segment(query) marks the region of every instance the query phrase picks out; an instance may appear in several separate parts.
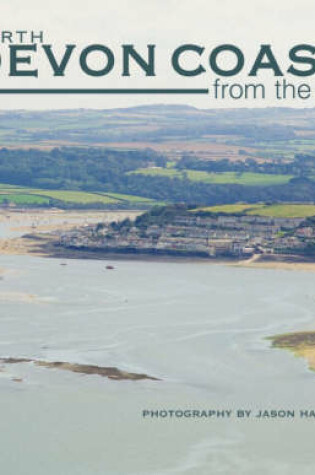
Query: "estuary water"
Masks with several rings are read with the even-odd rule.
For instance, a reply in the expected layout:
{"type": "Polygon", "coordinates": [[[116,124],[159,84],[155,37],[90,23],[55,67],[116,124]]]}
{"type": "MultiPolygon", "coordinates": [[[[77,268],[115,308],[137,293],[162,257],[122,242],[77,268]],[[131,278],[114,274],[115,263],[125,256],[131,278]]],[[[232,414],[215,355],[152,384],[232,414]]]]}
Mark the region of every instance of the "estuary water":
{"type": "Polygon", "coordinates": [[[114,381],[95,375],[84,375],[26,364],[5,365],[0,375],[0,473],[11,475],[218,475],[288,475],[312,475],[315,470],[314,446],[315,417],[300,417],[300,411],[315,410],[315,373],[308,370],[305,361],[284,350],[272,349],[266,337],[281,333],[315,328],[315,273],[265,269],[250,269],[196,262],[169,262],[70,260],[63,267],[60,260],[25,256],[0,256],[0,267],[6,269],[0,282],[0,357],[20,357],[50,361],[61,361],[106,366],[157,377],[161,381],[114,381]],[[260,410],[294,411],[295,417],[256,417],[260,410]],[[248,418],[236,417],[239,410],[252,411],[248,418]],[[105,269],[109,262],[115,270],[105,269]],[[199,416],[192,417],[193,411],[198,411],[199,416]]]}

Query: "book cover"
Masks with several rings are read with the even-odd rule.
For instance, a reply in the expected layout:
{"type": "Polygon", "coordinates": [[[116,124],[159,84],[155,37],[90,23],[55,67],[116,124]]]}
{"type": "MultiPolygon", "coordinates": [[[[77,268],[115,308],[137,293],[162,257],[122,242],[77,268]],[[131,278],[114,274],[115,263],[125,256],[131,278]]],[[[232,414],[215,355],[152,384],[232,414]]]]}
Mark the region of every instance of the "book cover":
{"type": "Polygon", "coordinates": [[[314,473],[313,446],[315,415],[315,120],[314,97],[315,49],[313,18],[315,4],[308,0],[275,3],[270,0],[155,0],[27,1],[2,2],[0,40],[0,473],[6,475],[306,475],[314,473]]]}

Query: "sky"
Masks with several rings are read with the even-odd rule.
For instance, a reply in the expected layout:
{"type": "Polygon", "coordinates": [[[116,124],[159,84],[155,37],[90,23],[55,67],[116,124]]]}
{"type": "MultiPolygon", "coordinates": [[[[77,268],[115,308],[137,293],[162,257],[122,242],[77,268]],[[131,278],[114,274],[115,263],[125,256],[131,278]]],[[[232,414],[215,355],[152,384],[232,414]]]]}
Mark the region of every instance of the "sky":
{"type": "MultiPolygon", "coordinates": [[[[39,78],[9,77],[8,44],[0,44],[1,65],[0,70],[0,88],[207,88],[211,89],[208,95],[155,96],[147,95],[106,95],[86,96],[49,95],[32,96],[20,95],[0,96],[0,109],[105,108],[134,106],[139,104],[162,103],[187,104],[202,108],[229,107],[256,107],[277,106],[314,107],[315,81],[312,76],[306,79],[287,78],[296,85],[306,81],[311,88],[310,99],[298,99],[276,100],[274,92],[275,79],[270,71],[264,71],[256,81],[265,84],[265,99],[239,98],[215,99],[212,85],[216,77],[208,63],[209,54],[217,45],[231,43],[239,47],[245,54],[244,72],[234,78],[222,78],[222,83],[229,85],[253,82],[247,75],[261,44],[271,44],[274,52],[284,70],[289,66],[288,51],[294,45],[300,43],[315,44],[314,24],[315,10],[314,0],[234,0],[104,0],[29,0],[25,3],[19,0],[2,1],[0,32],[22,30],[44,32],[44,42],[53,45],[56,55],[61,55],[65,44],[77,44],[76,48],[69,62],[65,77],[53,77],[48,61],[39,44],[37,54],[32,55],[32,65],[38,69],[39,78]],[[92,43],[107,45],[115,54],[115,66],[109,74],[103,77],[90,77],[83,74],[79,66],[79,57],[82,50],[92,43]],[[192,43],[206,48],[201,59],[206,72],[197,77],[184,78],[174,72],[171,66],[171,55],[178,45],[192,43]],[[122,44],[133,44],[140,54],[146,55],[148,44],[156,44],[156,77],[146,77],[140,68],[132,67],[132,77],[122,77],[122,44]]],[[[182,64],[192,67],[197,65],[197,56],[187,55],[182,64]]],[[[89,58],[91,66],[96,67],[103,63],[101,58],[96,55],[89,58]]],[[[227,55],[224,67],[233,64],[233,58],[227,55]]],[[[240,91],[240,87],[234,86],[234,92],[240,91]]]]}

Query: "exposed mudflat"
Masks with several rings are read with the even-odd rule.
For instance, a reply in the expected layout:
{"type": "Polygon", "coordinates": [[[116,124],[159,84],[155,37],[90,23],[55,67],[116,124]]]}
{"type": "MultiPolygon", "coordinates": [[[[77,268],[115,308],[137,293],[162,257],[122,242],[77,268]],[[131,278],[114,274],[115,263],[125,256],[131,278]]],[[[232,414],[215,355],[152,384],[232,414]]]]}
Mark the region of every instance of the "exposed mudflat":
{"type": "Polygon", "coordinates": [[[111,379],[118,380],[151,380],[158,381],[158,378],[152,377],[146,374],[132,373],[120,370],[114,367],[105,367],[93,365],[78,364],[74,363],[64,362],[51,362],[39,360],[30,359],[26,358],[13,358],[10,357],[6,358],[0,358],[0,363],[5,364],[9,364],[32,363],[38,366],[48,368],[58,369],[63,370],[89,375],[97,375],[111,379]]]}

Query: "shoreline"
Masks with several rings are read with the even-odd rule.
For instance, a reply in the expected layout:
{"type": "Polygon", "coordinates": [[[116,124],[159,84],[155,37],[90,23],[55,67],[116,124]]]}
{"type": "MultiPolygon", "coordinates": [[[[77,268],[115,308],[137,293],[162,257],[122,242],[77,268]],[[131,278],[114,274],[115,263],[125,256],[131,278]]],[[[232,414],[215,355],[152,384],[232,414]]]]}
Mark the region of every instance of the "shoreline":
{"type": "MultiPolygon", "coordinates": [[[[282,270],[315,272],[315,262],[308,259],[299,259],[295,256],[273,256],[255,255],[248,259],[241,260],[230,258],[210,258],[191,255],[187,255],[143,253],[118,252],[94,250],[64,248],[56,246],[57,237],[49,233],[39,233],[37,234],[30,234],[17,238],[0,239],[0,255],[31,255],[37,257],[60,259],[104,260],[105,261],[113,260],[122,261],[188,263],[194,263],[215,265],[224,265],[238,268],[282,270]]],[[[6,269],[0,267],[0,277],[6,272],[6,269]]]]}
{"type": "MultiPolygon", "coordinates": [[[[7,231],[0,239],[0,255],[28,255],[61,259],[83,259],[139,261],[146,262],[184,262],[224,265],[233,267],[246,268],[308,271],[315,272],[315,261],[306,256],[257,254],[244,259],[229,256],[211,257],[191,254],[183,255],[170,252],[155,252],[138,250],[130,251],[109,251],[96,249],[74,249],[57,246],[59,239],[55,232],[63,230],[68,230],[83,226],[88,223],[117,221],[130,217],[134,217],[141,212],[134,210],[122,210],[108,211],[84,210],[80,211],[76,210],[67,211],[55,209],[47,210],[36,210],[28,211],[20,209],[13,210],[0,211],[0,225],[4,226],[7,231]]],[[[7,271],[0,267],[0,277],[7,271]]]]}
{"type": "Polygon", "coordinates": [[[38,234],[26,235],[20,238],[11,240],[13,245],[10,254],[20,254],[59,259],[86,259],[110,261],[108,260],[149,262],[198,263],[224,265],[233,267],[281,270],[302,271],[308,271],[315,272],[315,260],[311,260],[307,258],[300,258],[300,256],[286,255],[269,255],[257,254],[247,259],[241,260],[228,257],[215,258],[190,255],[180,255],[163,253],[121,252],[117,252],[94,249],[75,249],[56,246],[57,240],[56,236],[48,233],[40,233],[38,234]],[[15,252],[15,248],[21,251],[22,252],[15,252]]]}

